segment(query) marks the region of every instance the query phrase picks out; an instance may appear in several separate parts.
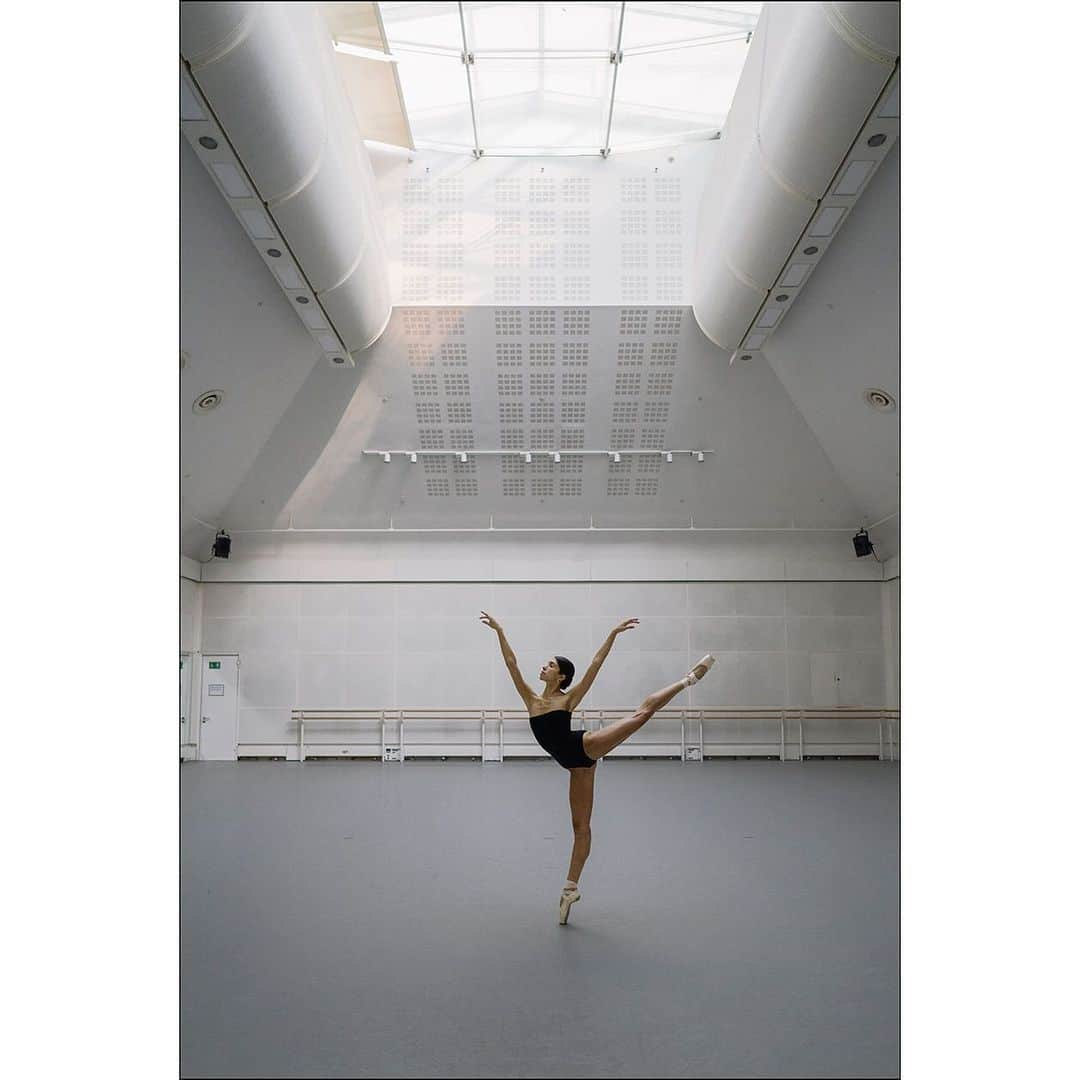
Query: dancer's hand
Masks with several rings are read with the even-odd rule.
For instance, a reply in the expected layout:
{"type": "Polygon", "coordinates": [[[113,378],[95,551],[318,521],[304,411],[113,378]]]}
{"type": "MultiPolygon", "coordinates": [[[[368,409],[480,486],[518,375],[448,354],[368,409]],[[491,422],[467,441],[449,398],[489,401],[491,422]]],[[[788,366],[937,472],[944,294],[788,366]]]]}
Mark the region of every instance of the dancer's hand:
{"type": "Polygon", "coordinates": [[[484,624],[497,631],[501,629],[500,625],[494,617],[482,611],[480,618],[484,624]]]}
{"type": "Polygon", "coordinates": [[[639,621],[637,618],[631,618],[619,624],[612,632],[613,634],[617,635],[627,630],[635,628],[639,621]]]}

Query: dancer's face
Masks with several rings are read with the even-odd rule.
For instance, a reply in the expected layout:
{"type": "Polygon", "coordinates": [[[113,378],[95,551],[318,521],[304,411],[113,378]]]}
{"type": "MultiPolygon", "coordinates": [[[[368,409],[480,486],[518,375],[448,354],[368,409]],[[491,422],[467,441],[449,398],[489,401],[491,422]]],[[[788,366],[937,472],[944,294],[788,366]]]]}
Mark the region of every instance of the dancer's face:
{"type": "Polygon", "coordinates": [[[554,658],[550,658],[543,666],[540,672],[540,678],[546,684],[550,684],[554,681],[556,687],[561,680],[561,672],[554,658]]]}

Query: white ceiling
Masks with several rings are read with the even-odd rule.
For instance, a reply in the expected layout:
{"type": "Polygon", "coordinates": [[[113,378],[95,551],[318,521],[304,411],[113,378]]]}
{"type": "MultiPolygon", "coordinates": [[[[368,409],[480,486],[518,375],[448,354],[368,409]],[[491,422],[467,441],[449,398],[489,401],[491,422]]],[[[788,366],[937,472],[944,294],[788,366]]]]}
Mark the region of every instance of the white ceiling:
{"type": "Polygon", "coordinates": [[[688,308],[396,308],[390,328],[355,370],[342,372],[323,366],[313,371],[228,508],[229,527],[345,528],[395,527],[504,526],[621,525],[701,525],[747,527],[845,527],[859,520],[859,510],[771,369],[766,364],[730,369],[699,331],[688,308]],[[447,457],[385,462],[362,450],[445,449],[562,449],[560,464],[537,455],[529,465],[516,454],[458,462],[447,457]],[[624,457],[622,463],[572,454],[579,449],[713,449],[702,464],[683,456],[669,464],[657,455],[624,457]],[[300,433],[307,453],[301,461],[300,433]]]}
{"type": "Polygon", "coordinates": [[[869,523],[898,511],[899,454],[899,235],[900,153],[898,145],[885,160],[791,310],[764,348],[769,363],[869,523]],[[871,387],[886,390],[897,402],[897,411],[883,414],[868,408],[862,394],[871,387]]]}
{"type": "Polygon", "coordinates": [[[180,348],[190,356],[180,375],[182,551],[204,557],[208,532],[190,519],[217,522],[290,402],[322,355],[187,142],[180,137],[181,268],[180,348]],[[211,389],[225,390],[223,403],[211,413],[196,416],[191,409],[197,398],[211,389]]]}
{"type": "Polygon", "coordinates": [[[431,287],[448,289],[441,307],[398,306],[385,336],[349,371],[318,364],[318,352],[263,263],[186,144],[181,144],[183,348],[193,357],[181,375],[184,552],[205,558],[210,534],[194,517],[234,531],[272,527],[351,528],[487,526],[619,525],[685,525],[749,528],[853,528],[896,510],[897,418],[873,413],[860,399],[868,385],[898,392],[897,285],[898,158],[895,153],[876,177],[767,350],[770,362],[732,366],[699,332],[675,274],[657,262],[661,243],[673,267],[682,256],[672,247],[694,235],[695,198],[675,212],[661,168],[688,194],[700,188],[705,148],[682,148],[674,163],[645,155],[624,156],[602,186],[599,160],[563,158],[553,200],[532,207],[530,176],[520,175],[521,221],[556,225],[552,236],[521,234],[517,266],[494,268],[495,246],[515,239],[496,236],[494,175],[475,171],[468,178],[486,177],[459,207],[441,201],[454,187],[431,185],[429,236],[395,233],[391,220],[424,207],[393,205],[422,160],[386,159],[380,175],[399,305],[407,273],[403,244],[429,241],[431,287]],[[364,449],[422,449],[422,431],[428,445],[500,449],[559,448],[564,462],[490,458],[424,464],[360,456],[364,449]],[[564,218],[582,187],[563,183],[574,175],[593,179],[588,268],[567,266],[564,218]],[[713,449],[704,463],[683,459],[573,460],[572,448],[609,449],[625,436],[638,448],[713,449]],[[208,416],[193,416],[191,401],[212,387],[225,390],[225,403],[208,416]],[[648,195],[643,204],[622,202],[623,182],[637,172],[648,195]],[[567,281],[586,278],[589,298],[568,305],[567,281]],[[645,254],[647,270],[618,273],[627,253],[645,254]],[[626,234],[622,224],[645,210],[648,234],[626,234]],[[517,302],[491,304],[511,279],[517,280],[517,302]],[[462,239],[439,234],[444,222],[462,222],[462,239]],[[679,220],[680,233],[656,236],[655,225],[679,220]],[[460,270],[436,263],[457,257],[465,249],[460,270]],[[669,290],[660,303],[657,282],[666,276],[669,290]]]}

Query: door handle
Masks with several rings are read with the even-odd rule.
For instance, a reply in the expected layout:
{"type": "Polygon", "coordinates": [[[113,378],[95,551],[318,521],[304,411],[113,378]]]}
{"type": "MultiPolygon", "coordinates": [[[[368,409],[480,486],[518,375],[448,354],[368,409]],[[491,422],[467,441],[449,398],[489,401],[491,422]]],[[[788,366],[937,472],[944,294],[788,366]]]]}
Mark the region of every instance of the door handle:
{"type": "Polygon", "coordinates": [[[200,722],[205,724],[208,720],[208,718],[206,717],[202,717],[200,722]]]}

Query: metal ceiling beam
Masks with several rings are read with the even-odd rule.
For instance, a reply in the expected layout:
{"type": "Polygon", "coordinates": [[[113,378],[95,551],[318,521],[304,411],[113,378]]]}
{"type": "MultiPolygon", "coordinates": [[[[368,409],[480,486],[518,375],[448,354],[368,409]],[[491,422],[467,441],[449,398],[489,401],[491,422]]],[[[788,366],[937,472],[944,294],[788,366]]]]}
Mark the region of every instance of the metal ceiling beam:
{"type": "Polygon", "coordinates": [[[601,157],[606,159],[610,153],[610,142],[618,74],[622,59],[621,49],[626,7],[626,2],[621,4],[618,30],[615,50],[610,55],[610,61],[613,65],[613,71],[609,112],[605,136],[604,145],[601,149],[601,157]]]}
{"type": "Polygon", "coordinates": [[[635,8],[635,15],[653,15],[673,20],[697,23],[707,23],[718,26],[727,26],[744,31],[753,30],[758,21],[758,16],[742,12],[703,7],[697,4],[673,3],[636,3],[635,8]]]}
{"type": "Polygon", "coordinates": [[[469,99],[471,119],[474,138],[473,154],[475,158],[480,158],[483,153],[479,142],[476,109],[473,87],[471,79],[471,67],[474,61],[473,56],[469,49],[464,20],[463,3],[458,1],[459,17],[462,41],[462,51],[461,58],[465,68],[469,99]]]}

